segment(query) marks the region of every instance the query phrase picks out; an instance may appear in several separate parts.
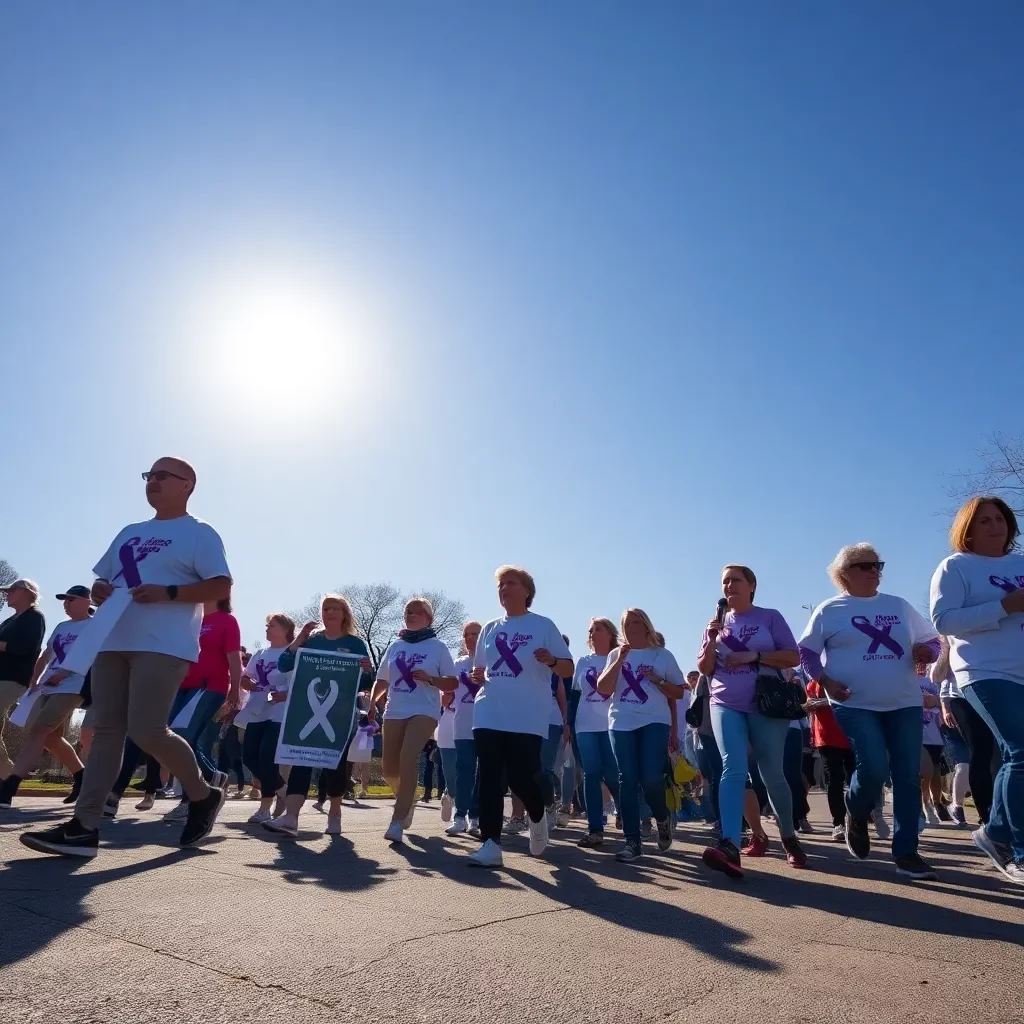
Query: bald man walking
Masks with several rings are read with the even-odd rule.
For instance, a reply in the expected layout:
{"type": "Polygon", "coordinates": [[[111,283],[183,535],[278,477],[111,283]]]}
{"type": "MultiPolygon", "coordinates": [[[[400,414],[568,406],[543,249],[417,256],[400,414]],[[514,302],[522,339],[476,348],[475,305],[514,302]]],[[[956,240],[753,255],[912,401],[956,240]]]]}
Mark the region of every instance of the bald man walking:
{"type": "Polygon", "coordinates": [[[161,458],[142,474],[154,518],[123,528],[94,569],[93,602],[101,605],[117,588],[127,587],[133,599],[102,646],[92,668],[92,696],[95,733],[73,819],[48,830],[23,833],[20,841],[36,851],[67,856],[94,857],[98,846],[98,830],[106,799],[119,771],[126,734],[179,779],[190,805],[180,843],[190,847],[210,833],[225,795],[205,782],[189,744],[167,728],[173,699],[191,663],[197,660],[204,603],[226,599],[230,595],[231,579],[221,538],[212,527],[187,513],[187,505],[196,485],[196,473],[188,463],[176,458],[161,458]]]}

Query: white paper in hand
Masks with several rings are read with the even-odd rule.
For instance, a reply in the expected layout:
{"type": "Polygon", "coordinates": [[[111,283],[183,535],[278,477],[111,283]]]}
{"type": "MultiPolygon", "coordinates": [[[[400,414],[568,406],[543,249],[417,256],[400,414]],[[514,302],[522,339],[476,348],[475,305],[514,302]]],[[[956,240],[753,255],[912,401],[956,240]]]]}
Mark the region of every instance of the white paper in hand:
{"type": "Polygon", "coordinates": [[[90,669],[103,644],[132,601],[131,592],[125,588],[117,588],[97,609],[87,627],[82,630],[60,667],[72,673],[83,675],[90,669]]]}
{"type": "Polygon", "coordinates": [[[43,693],[43,689],[37,689],[21,697],[16,708],[10,713],[9,720],[13,725],[24,728],[27,723],[28,718],[33,706],[43,693]]]}

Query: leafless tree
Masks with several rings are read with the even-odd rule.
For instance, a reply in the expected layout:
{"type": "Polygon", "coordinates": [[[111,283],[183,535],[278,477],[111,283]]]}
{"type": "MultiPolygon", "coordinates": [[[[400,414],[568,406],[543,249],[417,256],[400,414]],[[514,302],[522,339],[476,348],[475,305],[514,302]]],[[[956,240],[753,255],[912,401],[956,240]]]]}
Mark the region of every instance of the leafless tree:
{"type": "Polygon", "coordinates": [[[949,496],[960,501],[979,494],[994,494],[1000,496],[1019,514],[1024,514],[1024,436],[1013,436],[994,432],[984,447],[976,452],[981,467],[971,471],[962,471],[952,475],[948,491],[949,496]]]}
{"type": "Polygon", "coordinates": [[[4,559],[0,559],[0,586],[7,586],[18,578],[18,573],[12,564],[4,559]]]}
{"type": "MultiPolygon", "coordinates": [[[[367,584],[352,584],[337,588],[337,592],[344,594],[352,607],[357,633],[367,646],[375,671],[389,644],[398,634],[403,625],[403,607],[407,598],[390,582],[367,584]]],[[[440,590],[422,590],[415,593],[430,600],[435,610],[434,629],[440,639],[450,647],[456,647],[461,639],[461,630],[465,617],[464,605],[460,600],[450,597],[440,590]]],[[[309,621],[319,622],[322,594],[316,594],[301,608],[289,613],[300,626],[309,621]]]]}

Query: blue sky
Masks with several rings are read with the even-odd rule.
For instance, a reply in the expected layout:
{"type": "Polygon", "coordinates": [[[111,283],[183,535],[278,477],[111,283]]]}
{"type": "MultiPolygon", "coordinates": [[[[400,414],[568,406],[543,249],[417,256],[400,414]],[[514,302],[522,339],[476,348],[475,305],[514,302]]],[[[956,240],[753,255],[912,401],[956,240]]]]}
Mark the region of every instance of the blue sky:
{"type": "Polygon", "coordinates": [[[946,552],[945,473],[965,467],[992,429],[1020,432],[1020,371],[1004,355],[1021,343],[1024,238],[1024,86],[1020,73],[1024,18],[1020,4],[899,3],[414,4],[21,2],[0,8],[0,298],[6,435],[0,553],[52,594],[88,573],[121,525],[148,515],[139,472],[164,453],[188,456],[200,473],[192,510],[222,532],[236,580],[235,605],[248,642],[259,637],[263,615],[347,581],[445,588],[483,620],[498,612],[491,574],[500,562],[524,563],[538,579],[537,610],[553,617],[581,651],[589,616],[645,606],[684,665],[692,661],[726,561],[748,562],[761,578],[759,598],[802,629],[806,605],[831,594],[824,568],[841,544],[871,539],[889,564],[884,587],[921,605],[932,569],[946,552]]]}

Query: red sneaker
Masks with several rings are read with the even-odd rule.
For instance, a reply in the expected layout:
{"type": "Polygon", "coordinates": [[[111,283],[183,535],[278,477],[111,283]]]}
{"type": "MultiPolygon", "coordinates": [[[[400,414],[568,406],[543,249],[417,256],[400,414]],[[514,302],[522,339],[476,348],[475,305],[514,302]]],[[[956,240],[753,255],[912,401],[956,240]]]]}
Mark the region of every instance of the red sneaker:
{"type": "Polygon", "coordinates": [[[800,869],[807,867],[807,858],[798,840],[795,836],[791,836],[782,839],[782,844],[786,852],[788,862],[792,867],[800,869]]]}
{"type": "Polygon", "coordinates": [[[742,855],[748,857],[762,857],[766,855],[769,847],[769,841],[766,835],[762,834],[760,835],[751,835],[749,842],[741,850],[742,855]]]}

